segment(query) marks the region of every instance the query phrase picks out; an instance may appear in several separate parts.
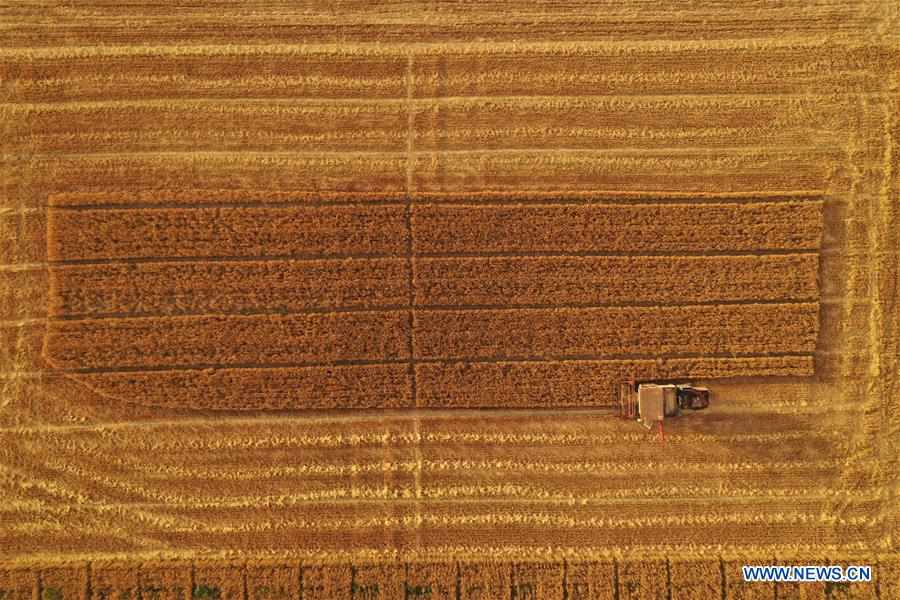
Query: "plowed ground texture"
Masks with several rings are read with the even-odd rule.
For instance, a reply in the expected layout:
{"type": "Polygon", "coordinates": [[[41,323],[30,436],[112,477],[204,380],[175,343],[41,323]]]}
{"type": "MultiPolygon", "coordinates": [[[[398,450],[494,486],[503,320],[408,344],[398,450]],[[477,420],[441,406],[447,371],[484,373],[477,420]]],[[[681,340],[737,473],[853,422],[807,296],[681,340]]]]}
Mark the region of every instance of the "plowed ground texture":
{"type": "Polygon", "coordinates": [[[258,2],[230,3],[38,2],[15,0],[0,11],[0,599],[438,599],[683,600],[900,599],[900,385],[897,378],[900,245],[900,10],[883,1],[691,2],[258,2]],[[707,384],[714,392],[711,408],[666,421],[665,438],[614,416],[616,385],[626,377],[707,384]],[[746,583],[743,564],[871,565],[870,582],[746,583]]]}

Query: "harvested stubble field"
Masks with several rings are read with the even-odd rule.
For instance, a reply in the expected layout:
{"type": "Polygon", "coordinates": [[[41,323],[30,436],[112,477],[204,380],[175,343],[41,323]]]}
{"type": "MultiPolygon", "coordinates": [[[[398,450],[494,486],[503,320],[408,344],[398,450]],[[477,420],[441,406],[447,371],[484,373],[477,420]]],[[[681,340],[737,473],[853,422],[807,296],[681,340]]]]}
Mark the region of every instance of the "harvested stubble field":
{"type": "Polygon", "coordinates": [[[281,2],[147,4],[98,0],[73,4],[18,0],[0,7],[0,519],[0,599],[163,598],[686,600],[900,598],[900,385],[897,374],[900,177],[900,10],[888,1],[789,0],[777,3],[547,2],[281,2]],[[669,422],[663,445],[638,426],[610,418],[616,383],[625,376],[698,380],[715,390],[711,409],[669,422]],[[868,584],[745,584],[741,564],[871,563],[876,579],[868,584]]]}

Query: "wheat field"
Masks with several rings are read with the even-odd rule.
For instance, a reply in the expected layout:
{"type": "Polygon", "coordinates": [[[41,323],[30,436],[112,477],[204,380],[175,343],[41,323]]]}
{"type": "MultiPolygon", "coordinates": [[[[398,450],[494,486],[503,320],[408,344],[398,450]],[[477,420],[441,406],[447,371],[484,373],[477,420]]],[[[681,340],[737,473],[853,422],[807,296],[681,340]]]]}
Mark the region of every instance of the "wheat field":
{"type": "Polygon", "coordinates": [[[900,379],[898,369],[900,233],[900,5],[886,1],[678,2],[349,1],[146,3],[99,0],[71,3],[13,0],[0,13],[0,599],[419,599],[699,600],[900,598],[900,379]],[[710,409],[667,422],[665,441],[611,415],[619,380],[629,377],[692,380],[714,390],[710,409]],[[871,583],[743,583],[741,564],[872,564],[871,583]]]}

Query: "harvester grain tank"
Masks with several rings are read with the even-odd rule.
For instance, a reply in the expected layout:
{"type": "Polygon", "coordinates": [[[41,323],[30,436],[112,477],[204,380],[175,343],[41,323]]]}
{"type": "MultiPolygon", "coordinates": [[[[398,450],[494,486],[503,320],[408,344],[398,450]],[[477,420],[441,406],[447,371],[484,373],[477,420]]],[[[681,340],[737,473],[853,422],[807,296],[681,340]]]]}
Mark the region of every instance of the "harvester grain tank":
{"type": "Polygon", "coordinates": [[[656,423],[662,432],[662,422],[667,418],[679,416],[683,410],[700,410],[709,407],[710,393],[709,388],[694,386],[688,383],[680,384],[640,383],[629,381],[620,384],[618,398],[620,416],[641,422],[645,427],[650,428],[656,423]]]}

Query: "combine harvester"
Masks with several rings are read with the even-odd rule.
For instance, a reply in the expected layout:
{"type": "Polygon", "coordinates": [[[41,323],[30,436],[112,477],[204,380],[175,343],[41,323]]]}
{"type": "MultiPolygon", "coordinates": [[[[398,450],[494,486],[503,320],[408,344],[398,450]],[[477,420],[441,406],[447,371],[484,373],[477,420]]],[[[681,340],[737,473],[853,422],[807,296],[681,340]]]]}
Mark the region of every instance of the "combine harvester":
{"type": "Polygon", "coordinates": [[[661,439],[664,439],[663,422],[665,418],[678,416],[683,410],[698,410],[708,408],[710,400],[710,392],[708,388],[684,384],[637,383],[633,379],[620,384],[618,397],[619,415],[624,418],[640,422],[649,430],[656,424],[661,439]]]}

